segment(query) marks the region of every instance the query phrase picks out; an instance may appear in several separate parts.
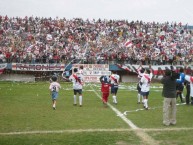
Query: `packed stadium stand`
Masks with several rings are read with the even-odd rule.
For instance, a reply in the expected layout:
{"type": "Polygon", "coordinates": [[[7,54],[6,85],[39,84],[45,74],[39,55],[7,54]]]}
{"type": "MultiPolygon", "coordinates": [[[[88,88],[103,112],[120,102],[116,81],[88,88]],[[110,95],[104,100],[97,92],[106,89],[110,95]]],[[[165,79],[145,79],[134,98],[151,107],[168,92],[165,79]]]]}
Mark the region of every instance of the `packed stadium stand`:
{"type": "Polygon", "coordinates": [[[63,63],[65,64],[70,62],[75,63],[94,64],[92,63],[105,64],[117,64],[115,63],[124,64],[128,63],[131,64],[142,64],[147,65],[149,64],[154,65],[177,64],[181,65],[185,63],[191,63],[192,59],[193,45],[192,46],[193,35],[192,30],[187,24],[183,24],[180,22],[171,23],[167,22],[163,23],[135,21],[128,22],[127,20],[102,20],[100,19],[84,20],[80,18],[69,19],[30,17],[23,18],[17,17],[0,16],[0,63],[28,63],[32,64],[43,63],[63,63]]]}

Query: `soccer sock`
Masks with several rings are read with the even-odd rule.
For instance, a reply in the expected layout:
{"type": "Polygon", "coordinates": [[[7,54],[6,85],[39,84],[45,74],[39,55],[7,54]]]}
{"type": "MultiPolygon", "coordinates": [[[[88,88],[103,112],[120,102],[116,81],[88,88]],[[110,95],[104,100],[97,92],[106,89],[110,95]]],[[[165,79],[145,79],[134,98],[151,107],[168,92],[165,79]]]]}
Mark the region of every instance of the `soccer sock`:
{"type": "Polygon", "coordinates": [[[144,107],[147,108],[147,99],[144,99],[144,107]]]}
{"type": "Polygon", "coordinates": [[[146,108],[148,108],[148,99],[146,99],[146,108]]]}
{"type": "Polygon", "coordinates": [[[146,99],[144,99],[144,104],[143,104],[145,108],[146,106],[146,99]]]}
{"type": "Polygon", "coordinates": [[[138,99],[138,102],[140,102],[140,99],[141,95],[139,94],[137,95],[138,99]]]}
{"type": "Polygon", "coordinates": [[[181,93],[179,94],[181,102],[183,102],[182,95],[181,93]]]}
{"type": "Polygon", "coordinates": [[[142,102],[143,103],[144,103],[144,99],[142,95],[141,94],[142,102]]]}
{"type": "Polygon", "coordinates": [[[57,101],[53,100],[53,105],[52,103],[54,109],[56,106],[56,102],[57,101]]]}
{"type": "Polygon", "coordinates": [[[76,104],[76,95],[74,95],[74,104],[76,104]]]}
{"type": "Polygon", "coordinates": [[[79,99],[79,105],[82,105],[82,96],[80,94],[79,99]]]}
{"type": "Polygon", "coordinates": [[[118,103],[117,102],[116,96],[113,96],[114,102],[114,103],[118,103]]]}
{"type": "Polygon", "coordinates": [[[54,102],[53,105],[54,109],[56,106],[56,104],[54,102]]]}
{"type": "Polygon", "coordinates": [[[178,98],[179,92],[178,94],[177,92],[176,97],[176,101],[178,98]]]}

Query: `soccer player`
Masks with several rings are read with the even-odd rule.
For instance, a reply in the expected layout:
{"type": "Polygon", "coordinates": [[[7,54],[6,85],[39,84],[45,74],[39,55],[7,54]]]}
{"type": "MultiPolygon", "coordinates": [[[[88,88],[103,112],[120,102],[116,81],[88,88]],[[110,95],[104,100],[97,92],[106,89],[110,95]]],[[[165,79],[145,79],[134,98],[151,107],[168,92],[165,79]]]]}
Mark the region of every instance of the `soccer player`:
{"type": "Polygon", "coordinates": [[[186,74],[185,77],[184,85],[186,88],[186,104],[189,105],[190,101],[190,82],[186,80],[186,74]]]}
{"type": "Polygon", "coordinates": [[[103,103],[105,106],[106,108],[107,106],[108,99],[109,95],[110,87],[111,86],[109,82],[109,77],[107,76],[101,76],[100,79],[101,85],[102,99],[103,103]]]}
{"type": "Polygon", "coordinates": [[[58,95],[59,89],[61,89],[61,87],[59,83],[57,81],[57,77],[56,76],[52,76],[51,80],[53,81],[51,82],[49,87],[50,93],[52,97],[52,106],[55,111],[56,108],[56,102],[58,95]]]}
{"type": "Polygon", "coordinates": [[[73,96],[74,100],[74,104],[72,105],[76,106],[77,104],[76,99],[77,101],[76,96],[78,93],[79,95],[79,106],[82,107],[82,95],[83,81],[83,75],[78,73],[78,69],[76,68],[74,68],[74,72],[69,78],[69,79],[73,84],[74,98],[73,96]]]}
{"type": "Polygon", "coordinates": [[[189,82],[190,91],[188,97],[187,95],[187,99],[186,104],[189,104],[189,97],[191,97],[191,105],[193,105],[193,77],[188,75],[185,75],[185,80],[189,82]]]}
{"type": "Polygon", "coordinates": [[[179,95],[180,97],[181,103],[185,102],[183,100],[182,94],[183,95],[184,84],[185,78],[184,69],[182,68],[180,68],[180,75],[179,79],[176,79],[177,84],[176,88],[177,86],[176,100],[178,97],[179,95]]]}
{"type": "Polygon", "coordinates": [[[111,92],[113,100],[113,103],[115,104],[119,103],[117,101],[117,96],[116,96],[118,91],[119,83],[120,76],[115,72],[113,71],[110,77],[111,87],[111,92]]]}
{"type": "Polygon", "coordinates": [[[145,72],[140,81],[141,89],[141,93],[144,99],[144,107],[147,111],[148,109],[148,99],[150,88],[150,83],[152,78],[152,74],[150,70],[148,69],[146,69],[145,72]]]}
{"type": "Polygon", "coordinates": [[[137,103],[140,104],[140,102],[144,103],[143,102],[143,96],[141,94],[141,89],[140,80],[144,74],[145,70],[145,69],[140,66],[137,71],[138,75],[139,81],[137,85],[138,94],[137,95],[137,103]],[[140,100],[141,100],[141,101],[140,101],[140,100]]]}

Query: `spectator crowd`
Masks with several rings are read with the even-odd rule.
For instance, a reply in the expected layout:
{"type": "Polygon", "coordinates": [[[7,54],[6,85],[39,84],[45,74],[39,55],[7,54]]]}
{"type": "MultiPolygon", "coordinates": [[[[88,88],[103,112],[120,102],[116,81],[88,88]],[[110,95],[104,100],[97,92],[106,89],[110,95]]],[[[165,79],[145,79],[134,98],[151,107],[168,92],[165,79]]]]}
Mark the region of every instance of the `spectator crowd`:
{"type": "Polygon", "coordinates": [[[84,20],[80,18],[76,18],[68,20],[64,18],[53,18],[27,17],[23,18],[17,17],[0,16],[0,63],[40,63],[70,63],[68,62],[77,63],[117,63],[144,64],[142,65],[178,64],[191,63],[192,59],[193,47],[192,43],[193,39],[193,33],[191,29],[188,29],[188,25],[183,25],[180,21],[179,23],[175,22],[171,23],[167,22],[163,23],[135,21],[128,22],[127,20],[102,20],[100,19],[84,20]]]}

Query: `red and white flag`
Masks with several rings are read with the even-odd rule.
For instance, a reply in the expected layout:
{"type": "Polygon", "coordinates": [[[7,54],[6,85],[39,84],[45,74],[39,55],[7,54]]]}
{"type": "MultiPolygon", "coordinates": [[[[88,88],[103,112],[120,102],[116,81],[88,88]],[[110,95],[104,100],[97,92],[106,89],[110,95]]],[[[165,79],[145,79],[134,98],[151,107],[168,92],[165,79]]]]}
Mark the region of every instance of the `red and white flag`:
{"type": "Polygon", "coordinates": [[[170,45],[172,48],[176,48],[177,44],[178,43],[170,43],[170,45]]]}
{"type": "Polygon", "coordinates": [[[131,69],[130,70],[127,66],[123,65],[117,64],[118,67],[125,70],[129,72],[132,72],[131,69]]]}
{"type": "Polygon", "coordinates": [[[7,64],[0,64],[0,74],[2,74],[4,70],[7,66],[7,64]]]}
{"type": "Polygon", "coordinates": [[[131,40],[127,40],[124,44],[125,47],[131,47],[133,45],[131,40]]]}

